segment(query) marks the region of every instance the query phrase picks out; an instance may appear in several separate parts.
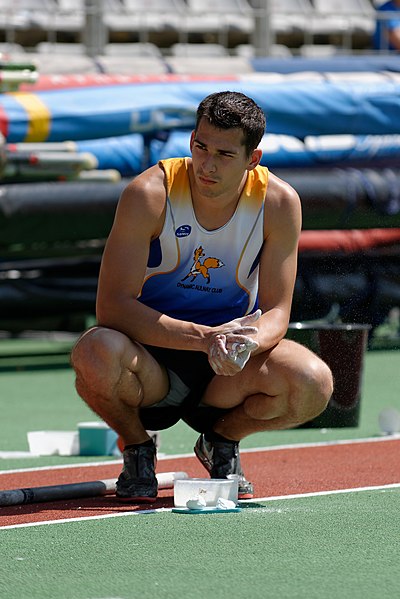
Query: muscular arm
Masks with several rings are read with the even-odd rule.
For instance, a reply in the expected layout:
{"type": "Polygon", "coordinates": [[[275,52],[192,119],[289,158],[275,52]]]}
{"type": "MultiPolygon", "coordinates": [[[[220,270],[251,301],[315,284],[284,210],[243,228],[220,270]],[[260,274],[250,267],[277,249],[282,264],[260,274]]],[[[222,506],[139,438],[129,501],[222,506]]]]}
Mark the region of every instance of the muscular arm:
{"type": "Polygon", "coordinates": [[[256,340],[260,344],[255,353],[271,348],[285,336],[289,322],[293,293],[296,277],[297,267],[298,241],[301,229],[301,206],[299,197],[293,188],[271,173],[270,177],[265,208],[265,240],[260,262],[259,273],[259,306],[263,313],[257,323],[259,330],[256,340]]]}
{"type": "MultiPolygon", "coordinates": [[[[292,187],[274,175],[270,174],[264,217],[264,225],[265,239],[259,266],[259,304],[261,316],[251,323],[258,328],[258,333],[250,338],[256,342],[256,347],[250,347],[244,348],[243,353],[239,353],[239,361],[244,365],[251,354],[257,354],[273,347],[285,336],[290,317],[291,306],[297,270],[298,241],[301,229],[301,206],[299,196],[292,187]]],[[[220,350],[220,359],[226,362],[238,360],[228,352],[224,352],[224,356],[220,350]]],[[[224,336],[224,345],[229,349],[232,345],[232,340],[229,333],[224,336]]]]}
{"type": "Polygon", "coordinates": [[[137,300],[144,279],[149,252],[150,242],[161,232],[165,214],[166,193],[163,174],[159,167],[155,166],[139,176],[126,187],[119,201],[114,222],[103,255],[99,279],[97,298],[97,318],[100,325],[116,329],[126,334],[131,338],[143,343],[178,349],[204,350],[204,338],[209,328],[173,319],[144,305],[137,300]]]}

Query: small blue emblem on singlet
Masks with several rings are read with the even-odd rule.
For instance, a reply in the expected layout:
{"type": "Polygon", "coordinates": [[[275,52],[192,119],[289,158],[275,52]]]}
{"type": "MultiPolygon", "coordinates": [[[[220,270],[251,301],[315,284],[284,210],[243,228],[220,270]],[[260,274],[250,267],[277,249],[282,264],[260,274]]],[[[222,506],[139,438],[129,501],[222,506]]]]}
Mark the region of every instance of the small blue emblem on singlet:
{"type": "Polygon", "coordinates": [[[176,237],[180,238],[181,237],[185,237],[190,235],[192,229],[190,225],[182,225],[178,227],[175,232],[176,237]]]}

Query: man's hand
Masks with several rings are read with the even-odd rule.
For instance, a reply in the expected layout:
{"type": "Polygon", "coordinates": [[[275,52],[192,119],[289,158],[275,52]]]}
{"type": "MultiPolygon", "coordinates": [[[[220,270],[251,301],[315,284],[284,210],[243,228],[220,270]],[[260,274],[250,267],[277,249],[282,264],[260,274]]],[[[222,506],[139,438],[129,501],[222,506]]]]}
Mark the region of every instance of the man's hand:
{"type": "Polygon", "coordinates": [[[208,349],[209,363],[217,375],[232,376],[241,371],[251,356],[251,352],[259,347],[258,342],[249,335],[256,335],[258,331],[257,327],[251,325],[257,321],[261,315],[261,310],[257,310],[255,313],[233,320],[216,328],[216,332],[212,335],[208,349]]]}

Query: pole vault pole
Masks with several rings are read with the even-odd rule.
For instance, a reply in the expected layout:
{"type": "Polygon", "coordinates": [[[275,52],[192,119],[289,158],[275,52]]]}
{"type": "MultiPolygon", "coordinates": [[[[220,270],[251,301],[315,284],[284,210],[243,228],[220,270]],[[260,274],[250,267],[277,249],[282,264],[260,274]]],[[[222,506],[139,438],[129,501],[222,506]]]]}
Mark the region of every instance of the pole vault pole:
{"type": "MultiPolygon", "coordinates": [[[[114,494],[115,492],[116,479],[105,479],[103,480],[47,486],[0,491],[0,507],[28,504],[82,498],[97,497],[114,494]]],[[[188,478],[188,474],[184,472],[168,472],[156,474],[159,489],[166,489],[173,488],[175,480],[184,478],[188,478]]]]}

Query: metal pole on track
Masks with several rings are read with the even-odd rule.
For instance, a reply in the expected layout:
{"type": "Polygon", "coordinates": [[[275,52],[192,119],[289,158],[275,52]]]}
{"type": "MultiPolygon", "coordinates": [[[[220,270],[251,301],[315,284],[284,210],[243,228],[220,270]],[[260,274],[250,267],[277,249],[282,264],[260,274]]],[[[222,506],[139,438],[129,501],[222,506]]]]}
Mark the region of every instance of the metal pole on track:
{"type": "MultiPolygon", "coordinates": [[[[4,507],[16,505],[32,504],[37,503],[82,498],[97,497],[114,494],[115,492],[116,479],[106,479],[102,480],[47,486],[6,490],[0,491],[0,507],[4,507]]],[[[156,474],[159,489],[166,489],[173,488],[175,480],[189,477],[186,472],[167,472],[156,474]]]]}

